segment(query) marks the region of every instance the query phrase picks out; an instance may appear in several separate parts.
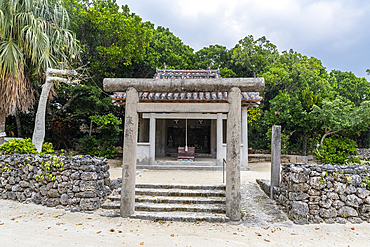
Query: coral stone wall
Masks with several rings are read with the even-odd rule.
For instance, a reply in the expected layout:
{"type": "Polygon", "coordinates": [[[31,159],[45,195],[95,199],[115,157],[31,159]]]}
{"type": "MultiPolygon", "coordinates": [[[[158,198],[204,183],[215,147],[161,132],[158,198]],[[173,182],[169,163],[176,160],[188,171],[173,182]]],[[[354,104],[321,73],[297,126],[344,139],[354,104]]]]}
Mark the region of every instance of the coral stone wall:
{"type": "Polygon", "coordinates": [[[296,164],[282,164],[281,183],[280,188],[275,187],[276,191],[274,198],[276,200],[286,208],[289,218],[298,224],[317,223],[325,222],[328,223],[345,223],[348,221],[352,223],[370,222],[370,191],[367,189],[370,185],[370,167],[356,164],[352,166],[326,165],[296,164]]]}
{"type": "Polygon", "coordinates": [[[110,178],[108,162],[106,158],[93,158],[89,155],[72,157],[45,155],[23,155],[16,154],[12,155],[0,155],[0,199],[18,200],[19,202],[28,203],[33,202],[51,207],[64,208],[71,211],[91,211],[100,208],[106,196],[112,192],[109,187],[110,183],[110,178]]]}
{"type": "Polygon", "coordinates": [[[357,152],[361,159],[370,159],[370,149],[356,149],[357,152]]]}

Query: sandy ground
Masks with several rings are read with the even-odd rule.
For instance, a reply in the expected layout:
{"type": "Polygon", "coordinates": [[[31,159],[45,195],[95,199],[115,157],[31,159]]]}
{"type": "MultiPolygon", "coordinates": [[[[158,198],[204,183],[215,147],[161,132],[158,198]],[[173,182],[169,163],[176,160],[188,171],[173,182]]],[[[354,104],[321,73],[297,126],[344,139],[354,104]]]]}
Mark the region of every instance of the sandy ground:
{"type": "MultiPolygon", "coordinates": [[[[125,246],[262,246],[370,246],[370,237],[368,233],[370,229],[370,224],[365,223],[357,225],[348,224],[344,225],[336,224],[330,225],[326,224],[285,227],[278,228],[268,227],[246,227],[239,225],[231,225],[226,223],[218,224],[204,222],[196,223],[168,222],[157,222],[103,217],[99,216],[100,210],[93,214],[79,213],[72,213],[67,211],[31,204],[25,205],[14,201],[0,200],[0,246],[106,246],[110,245],[125,246]]],[[[137,183],[156,182],[165,182],[203,184],[222,184],[222,172],[186,171],[141,171],[137,179],[137,183]]],[[[256,178],[268,178],[269,164],[251,164],[251,171],[242,172],[242,181],[249,182],[254,182],[256,178]]],[[[112,177],[120,175],[120,169],[112,167],[112,177]]]]}

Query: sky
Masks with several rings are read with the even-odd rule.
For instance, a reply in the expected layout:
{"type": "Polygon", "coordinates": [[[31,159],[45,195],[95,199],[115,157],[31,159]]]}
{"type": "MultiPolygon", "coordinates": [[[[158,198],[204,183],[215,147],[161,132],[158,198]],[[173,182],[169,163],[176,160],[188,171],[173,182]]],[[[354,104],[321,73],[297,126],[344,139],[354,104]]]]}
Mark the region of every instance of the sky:
{"type": "Polygon", "coordinates": [[[247,35],[253,35],[255,39],[264,36],[279,48],[280,52],[291,49],[309,57],[320,59],[328,71],[334,70],[351,71],[358,77],[366,77],[370,82],[370,76],[365,71],[370,68],[370,1],[364,0],[232,0],[116,0],[119,5],[128,5],[131,11],[137,14],[145,21],[149,21],[158,26],[166,27],[184,42],[196,51],[204,47],[217,44],[231,48],[247,35]]]}

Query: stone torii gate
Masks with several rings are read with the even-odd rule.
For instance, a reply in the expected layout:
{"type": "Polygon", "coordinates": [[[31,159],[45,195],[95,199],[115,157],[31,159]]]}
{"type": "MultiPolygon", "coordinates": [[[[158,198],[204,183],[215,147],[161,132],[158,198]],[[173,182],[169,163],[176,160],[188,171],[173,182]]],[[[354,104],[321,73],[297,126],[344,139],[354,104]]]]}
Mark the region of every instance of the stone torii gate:
{"type": "Polygon", "coordinates": [[[108,92],[126,92],[124,139],[122,183],[120,211],[121,217],[128,217],[134,214],[135,210],[135,187],[137,152],[138,120],[138,113],[143,112],[158,112],[159,106],[163,112],[199,113],[207,108],[207,113],[227,113],[227,144],[226,159],[227,163],[226,172],[226,216],[233,221],[237,221],[241,219],[240,208],[240,158],[241,136],[241,91],[248,92],[261,92],[264,88],[264,78],[223,78],[201,79],[152,79],[130,78],[105,78],[103,82],[104,90],[108,92]],[[205,92],[209,91],[228,92],[227,103],[139,103],[138,92],[171,92],[175,93],[188,92],[205,92]],[[202,104],[207,107],[198,107],[202,104]]]}

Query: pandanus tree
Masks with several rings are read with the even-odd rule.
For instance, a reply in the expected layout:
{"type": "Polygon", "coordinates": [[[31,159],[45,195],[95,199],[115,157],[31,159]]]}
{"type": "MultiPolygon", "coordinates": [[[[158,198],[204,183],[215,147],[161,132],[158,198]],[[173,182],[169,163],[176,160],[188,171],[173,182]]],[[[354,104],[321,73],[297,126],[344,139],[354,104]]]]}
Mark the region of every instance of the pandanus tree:
{"type": "Polygon", "coordinates": [[[44,83],[46,70],[51,67],[55,67],[61,62],[67,63],[79,54],[79,45],[73,33],[68,29],[69,21],[68,15],[66,11],[62,6],[60,0],[8,0],[4,1],[0,1],[0,145],[4,140],[3,135],[5,131],[5,117],[18,111],[27,111],[33,103],[34,99],[31,82],[31,78],[40,78],[32,81],[34,83],[44,83]]]}

